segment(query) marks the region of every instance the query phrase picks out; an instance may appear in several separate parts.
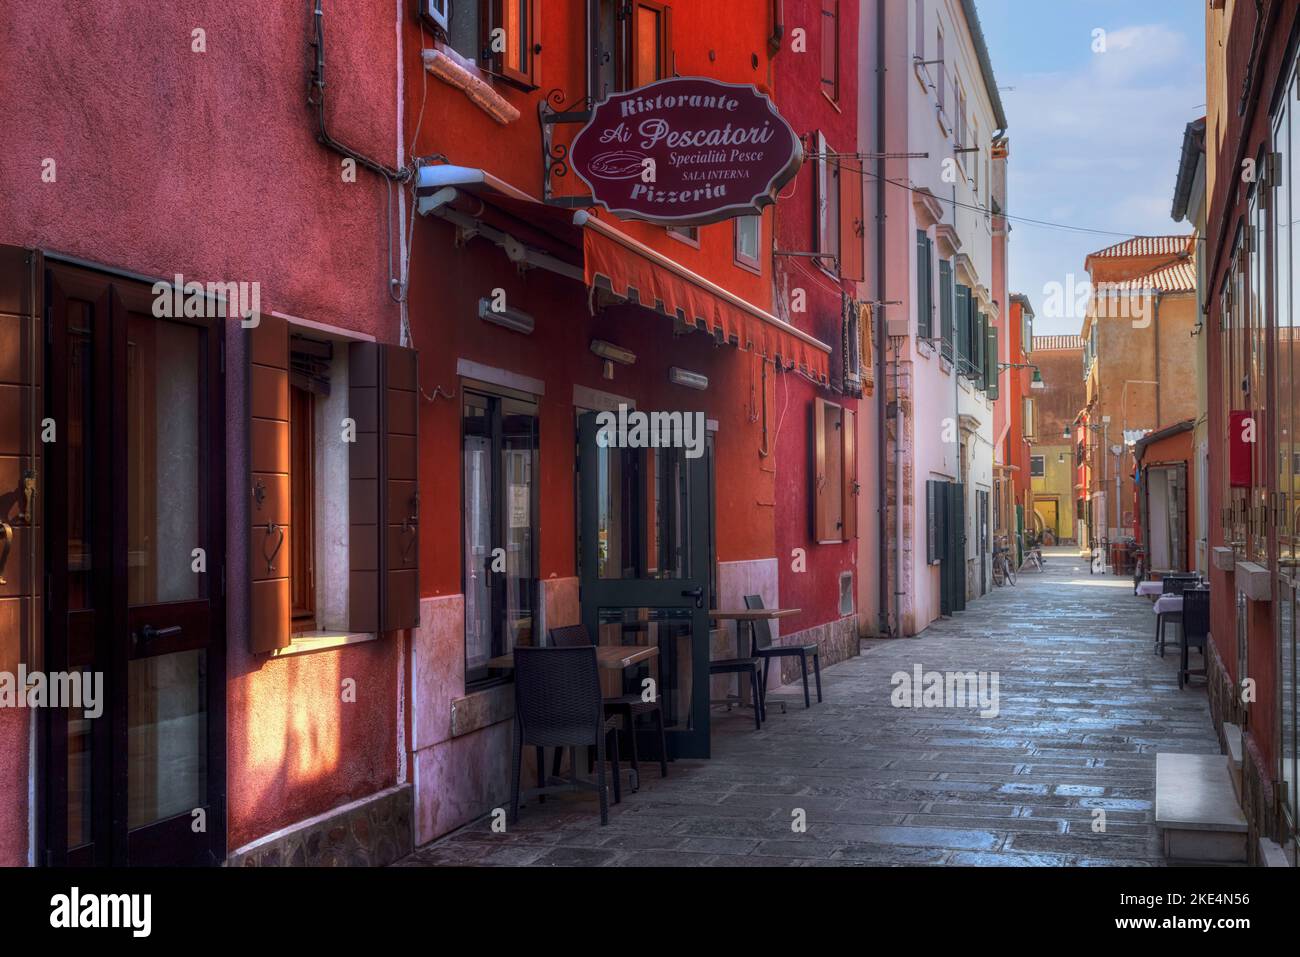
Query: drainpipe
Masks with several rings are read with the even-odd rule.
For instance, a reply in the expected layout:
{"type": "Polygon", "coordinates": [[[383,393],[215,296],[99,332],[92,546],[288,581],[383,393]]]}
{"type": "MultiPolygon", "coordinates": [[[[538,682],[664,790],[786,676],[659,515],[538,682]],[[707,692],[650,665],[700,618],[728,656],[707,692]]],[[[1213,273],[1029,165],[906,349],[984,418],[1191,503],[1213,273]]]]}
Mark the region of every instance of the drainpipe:
{"type": "Polygon", "coordinates": [[[768,42],[770,50],[773,55],[780,51],[785,32],[784,23],[784,0],[772,0],[773,28],[768,42]]]}
{"type": "MultiPolygon", "coordinates": [[[[876,75],[877,120],[876,125],[876,246],[877,254],[875,300],[879,303],[886,302],[886,246],[885,213],[886,193],[885,142],[886,136],[885,45],[884,41],[885,23],[884,0],[877,0],[876,75]]],[[[887,520],[888,516],[887,477],[888,450],[886,397],[882,393],[877,402],[878,449],[877,455],[879,536],[878,554],[879,580],[879,634],[896,636],[900,633],[890,629],[890,586],[888,570],[887,520]]],[[[883,311],[885,307],[880,306],[876,324],[876,379],[883,393],[886,388],[886,354],[888,340],[883,311]]],[[[896,492],[901,507],[902,500],[900,487],[896,492]]]]}

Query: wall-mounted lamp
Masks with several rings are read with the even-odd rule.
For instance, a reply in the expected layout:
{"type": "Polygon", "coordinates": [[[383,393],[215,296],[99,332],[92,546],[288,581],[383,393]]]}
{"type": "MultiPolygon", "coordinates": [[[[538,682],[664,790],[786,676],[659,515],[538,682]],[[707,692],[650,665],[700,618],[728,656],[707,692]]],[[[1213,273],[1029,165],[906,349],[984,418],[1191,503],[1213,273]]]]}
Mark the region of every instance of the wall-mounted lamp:
{"type": "Polygon", "coordinates": [[[1030,385],[1031,389],[1037,391],[1045,389],[1045,383],[1039,369],[1036,365],[1028,363],[998,363],[998,373],[1007,369],[1015,369],[1028,368],[1033,370],[1033,374],[1030,385]]]}
{"type": "Polygon", "coordinates": [[[532,316],[520,310],[509,307],[503,307],[498,310],[493,307],[493,301],[488,298],[481,298],[478,303],[478,315],[480,319],[525,335],[533,333],[535,326],[535,321],[532,316]]]}
{"type": "Polygon", "coordinates": [[[692,372],[676,367],[670,367],[669,378],[672,383],[685,387],[702,391],[708,388],[709,381],[707,377],[701,374],[692,372]]]}
{"type": "Polygon", "coordinates": [[[612,380],[614,375],[613,364],[632,365],[636,360],[636,355],[631,351],[603,340],[592,340],[590,347],[591,351],[604,360],[603,367],[603,377],[608,380],[612,380]]]}

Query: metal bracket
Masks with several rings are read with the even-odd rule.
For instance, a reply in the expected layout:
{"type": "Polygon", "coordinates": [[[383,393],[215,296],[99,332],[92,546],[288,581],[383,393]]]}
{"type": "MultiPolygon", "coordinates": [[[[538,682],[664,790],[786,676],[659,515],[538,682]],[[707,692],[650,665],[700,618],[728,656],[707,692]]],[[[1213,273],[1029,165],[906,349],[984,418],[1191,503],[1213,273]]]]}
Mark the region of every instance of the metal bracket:
{"type": "Polygon", "coordinates": [[[552,176],[563,178],[569,175],[569,148],[567,144],[553,142],[553,129],[558,124],[585,124],[590,121],[592,114],[592,105],[589,97],[585,96],[570,104],[564,104],[564,90],[555,87],[537,104],[542,135],[543,201],[548,205],[564,208],[585,208],[593,204],[589,197],[571,196],[556,196],[552,191],[551,184],[552,176]]]}

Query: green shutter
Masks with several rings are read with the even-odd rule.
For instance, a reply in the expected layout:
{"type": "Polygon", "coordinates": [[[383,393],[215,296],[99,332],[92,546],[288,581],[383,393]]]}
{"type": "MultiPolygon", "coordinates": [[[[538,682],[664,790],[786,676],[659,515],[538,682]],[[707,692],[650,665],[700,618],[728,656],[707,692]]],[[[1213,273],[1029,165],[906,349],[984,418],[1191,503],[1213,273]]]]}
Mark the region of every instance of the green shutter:
{"type": "Polygon", "coordinates": [[[916,239],[917,263],[916,267],[917,287],[917,337],[929,339],[932,335],[932,275],[930,263],[930,244],[924,230],[917,230],[916,239]]]}
{"type": "Polygon", "coordinates": [[[982,312],[977,310],[974,330],[973,357],[976,388],[982,391],[986,385],[985,375],[987,367],[986,351],[987,339],[987,316],[982,312]]]}
{"type": "Polygon", "coordinates": [[[970,288],[962,284],[956,284],[956,360],[959,372],[968,360],[970,348],[970,315],[971,307],[970,288]]]}
{"type": "Polygon", "coordinates": [[[988,344],[986,358],[986,391],[989,398],[995,401],[999,398],[999,378],[998,367],[999,331],[997,327],[989,327],[987,332],[988,338],[988,344]]]}
{"type": "Polygon", "coordinates": [[[949,260],[944,259],[939,261],[939,284],[941,335],[943,340],[942,349],[943,354],[951,359],[953,352],[952,344],[953,330],[953,294],[951,264],[949,260]]]}

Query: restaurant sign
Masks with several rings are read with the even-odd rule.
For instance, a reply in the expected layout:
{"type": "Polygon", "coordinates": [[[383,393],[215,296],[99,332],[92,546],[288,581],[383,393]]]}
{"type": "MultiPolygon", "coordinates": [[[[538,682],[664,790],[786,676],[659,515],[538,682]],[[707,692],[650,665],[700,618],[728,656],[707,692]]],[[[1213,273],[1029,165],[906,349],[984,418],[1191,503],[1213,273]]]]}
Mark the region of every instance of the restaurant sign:
{"type": "Polygon", "coordinates": [[[622,217],[667,225],[701,225],[761,212],[798,170],[804,156],[798,136],[774,108],[770,99],[751,85],[732,84],[701,77],[678,77],[660,81],[608,97],[594,108],[590,121],[576,136],[570,151],[572,167],[591,189],[595,203],[622,217]]]}

